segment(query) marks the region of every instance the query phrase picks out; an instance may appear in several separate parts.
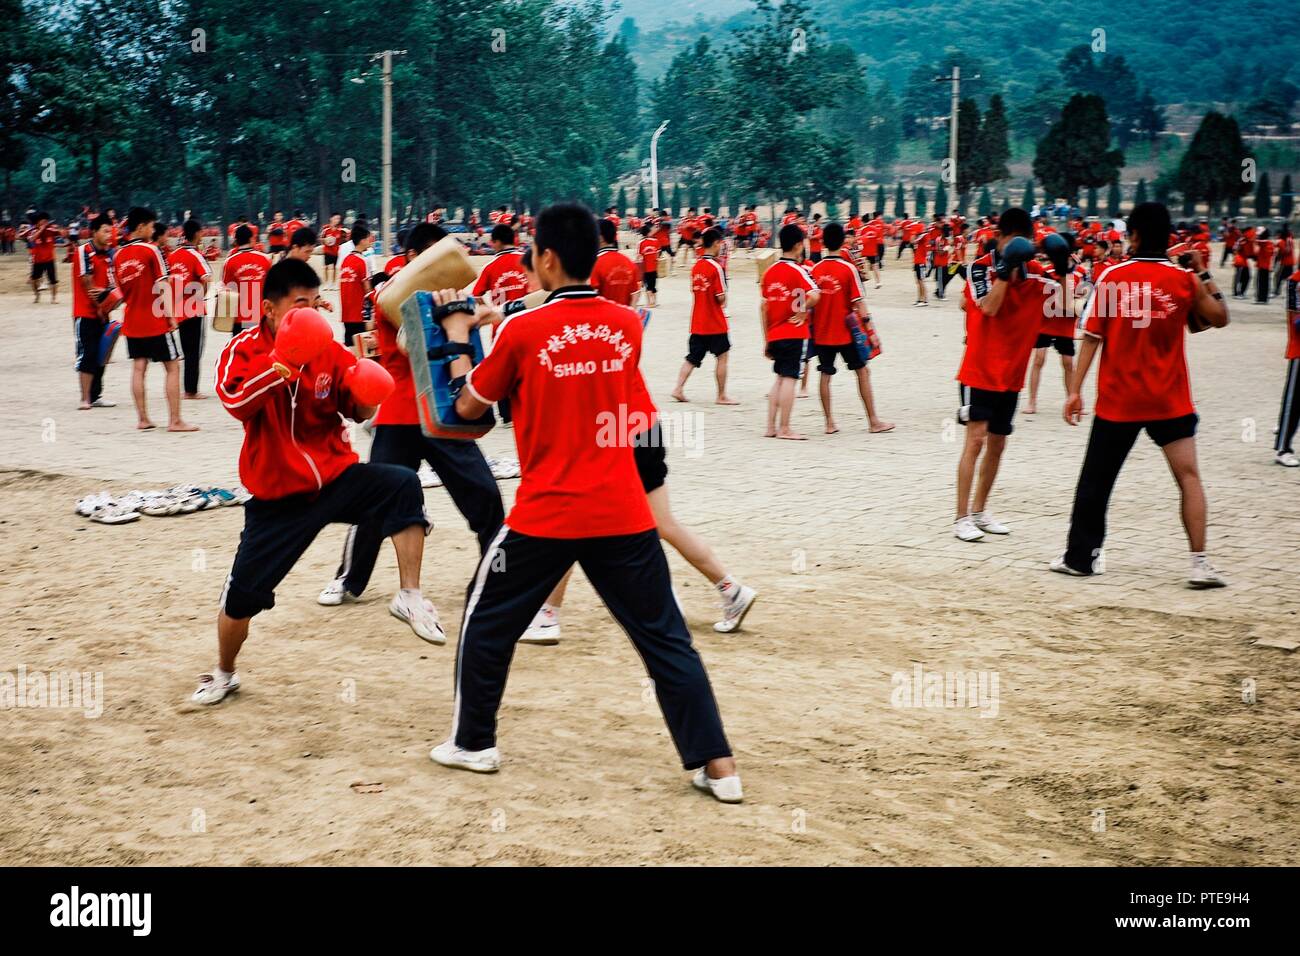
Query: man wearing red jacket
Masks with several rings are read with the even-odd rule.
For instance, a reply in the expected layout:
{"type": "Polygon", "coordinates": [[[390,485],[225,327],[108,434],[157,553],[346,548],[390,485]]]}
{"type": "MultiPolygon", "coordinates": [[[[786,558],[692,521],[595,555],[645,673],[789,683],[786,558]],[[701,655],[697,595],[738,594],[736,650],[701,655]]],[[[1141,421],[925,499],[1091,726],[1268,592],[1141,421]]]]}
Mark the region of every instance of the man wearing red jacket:
{"type": "Polygon", "coordinates": [[[313,307],[321,281],[309,264],[286,258],[269,269],[262,286],[262,321],[231,339],[218,361],[216,391],[224,407],[245,426],[239,477],[253,496],[244,507],[245,524],[233,566],[222,593],[218,624],[219,660],[213,673],[203,675],[191,701],[205,705],[217,704],[241,685],[234,665],[253,616],[274,606],[276,588],[326,524],[378,521],[395,544],[402,590],[398,596],[411,615],[428,614],[418,588],[423,539],[428,523],[419,479],[414,471],[386,464],[361,464],[346,436],[340,416],[359,421],[370,417],[392,388],[392,378],[375,362],[358,358],[334,340],[330,326],[313,307]]]}

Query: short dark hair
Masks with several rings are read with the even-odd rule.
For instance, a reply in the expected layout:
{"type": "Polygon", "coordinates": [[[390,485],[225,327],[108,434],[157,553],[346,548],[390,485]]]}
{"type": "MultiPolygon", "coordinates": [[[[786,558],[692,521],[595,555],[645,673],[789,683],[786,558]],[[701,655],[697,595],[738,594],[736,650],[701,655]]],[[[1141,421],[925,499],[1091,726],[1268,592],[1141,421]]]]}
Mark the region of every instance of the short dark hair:
{"type": "Polygon", "coordinates": [[[782,251],[788,252],[800,247],[804,241],[805,235],[801,227],[794,223],[790,223],[779,230],[778,239],[782,251]]]}
{"type": "Polygon", "coordinates": [[[290,238],[290,245],[293,247],[314,247],[317,243],[317,235],[315,231],[309,227],[300,227],[293,232],[290,238]]]}
{"type": "MultiPolygon", "coordinates": [[[[1136,232],[1139,237],[1140,245],[1135,251],[1138,256],[1163,256],[1167,254],[1169,236],[1171,229],[1171,218],[1168,209],[1164,204],[1152,201],[1141,203],[1134,207],[1127,221],[1127,227],[1130,234],[1136,232]]],[[[1261,238],[1267,234],[1266,230],[1261,233],[1261,238]]]]}
{"type": "Polygon", "coordinates": [[[247,244],[251,241],[253,234],[252,228],[247,225],[241,225],[236,228],[234,235],[234,243],[238,246],[247,244]]]}
{"type": "Polygon", "coordinates": [[[156,242],[165,236],[169,228],[163,223],[159,221],[155,221],[152,236],[152,241],[156,242]]]}
{"type": "Polygon", "coordinates": [[[712,227],[705,230],[702,234],[700,240],[701,248],[707,248],[716,244],[722,240],[723,236],[721,230],[712,227]]]}
{"type": "Polygon", "coordinates": [[[353,225],[350,235],[350,241],[354,243],[359,243],[370,235],[370,230],[363,225],[357,224],[353,225]]]}
{"type": "Polygon", "coordinates": [[[186,241],[193,242],[198,236],[202,230],[202,224],[197,220],[192,218],[185,221],[182,227],[183,234],[186,241]]]}
{"type": "Polygon", "coordinates": [[[283,299],[295,289],[317,289],[320,285],[320,277],[311,265],[298,259],[284,258],[272,266],[266,273],[263,284],[263,296],[264,300],[277,301],[283,299]]]}
{"type": "Polygon", "coordinates": [[[617,244],[617,229],[614,223],[608,219],[603,218],[598,221],[598,227],[601,239],[606,243],[612,245],[617,244]]]}
{"type": "Polygon", "coordinates": [[[127,232],[133,232],[142,225],[157,221],[157,216],[151,208],[137,206],[130,209],[127,216],[126,225],[127,232]]]}
{"type": "Polygon", "coordinates": [[[839,222],[831,222],[824,228],[822,238],[826,248],[833,251],[840,249],[843,245],[845,240],[845,229],[839,222]]]}
{"type": "Polygon", "coordinates": [[[596,220],[590,209],[580,203],[557,203],[542,209],[537,218],[534,241],[538,256],[549,250],[556,252],[566,275],[575,278],[589,278],[595,262],[598,246],[596,220]]]}
{"type": "Polygon", "coordinates": [[[99,214],[90,221],[89,227],[92,233],[106,225],[111,226],[114,222],[105,214],[99,214]]]}
{"type": "Polygon", "coordinates": [[[1004,235],[1018,235],[1026,237],[1032,236],[1033,232],[1032,222],[1028,212],[1020,207],[1010,207],[1002,211],[998,219],[998,229],[1004,235]]]}
{"type": "Polygon", "coordinates": [[[490,238],[495,241],[508,245],[512,245],[516,242],[515,230],[508,224],[501,223],[493,227],[490,234],[490,238]]]}
{"type": "Polygon", "coordinates": [[[446,236],[446,231],[436,224],[426,222],[418,224],[412,228],[407,236],[404,246],[406,250],[417,254],[423,251],[446,236]]]}

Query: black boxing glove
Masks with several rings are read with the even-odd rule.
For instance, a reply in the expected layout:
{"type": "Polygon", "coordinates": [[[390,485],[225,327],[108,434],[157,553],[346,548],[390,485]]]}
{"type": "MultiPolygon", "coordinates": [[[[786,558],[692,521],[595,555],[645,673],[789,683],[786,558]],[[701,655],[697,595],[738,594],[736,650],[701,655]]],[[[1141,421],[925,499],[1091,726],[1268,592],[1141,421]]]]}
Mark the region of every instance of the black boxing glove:
{"type": "Polygon", "coordinates": [[[1057,277],[1063,278],[1068,274],[1070,267],[1070,244],[1066,237],[1057,233],[1048,233],[1044,238],[1042,244],[1043,252],[1051,263],[1057,277]]]}
{"type": "Polygon", "coordinates": [[[995,259],[995,268],[997,276],[1004,281],[1009,281],[1014,273],[1019,273],[1023,276],[1025,263],[1034,258],[1035,250],[1033,243],[1025,237],[1016,236],[1005,245],[1000,256],[995,259]]]}

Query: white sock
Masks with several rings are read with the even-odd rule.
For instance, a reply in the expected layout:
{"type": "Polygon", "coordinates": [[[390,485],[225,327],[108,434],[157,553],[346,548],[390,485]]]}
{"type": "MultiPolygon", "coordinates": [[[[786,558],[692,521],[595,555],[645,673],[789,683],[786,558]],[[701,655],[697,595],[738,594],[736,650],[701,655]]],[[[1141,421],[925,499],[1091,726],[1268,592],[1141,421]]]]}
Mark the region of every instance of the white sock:
{"type": "Polygon", "coordinates": [[[1189,554],[1192,568],[1195,569],[1201,564],[1207,561],[1207,552],[1190,552],[1189,554]]]}
{"type": "Polygon", "coordinates": [[[226,683],[233,674],[235,672],[227,672],[222,670],[219,665],[214,670],[213,675],[215,683],[220,684],[226,683]]]}
{"type": "Polygon", "coordinates": [[[401,588],[399,592],[405,601],[419,603],[422,599],[422,594],[420,588],[401,588]]]}
{"type": "Polygon", "coordinates": [[[728,574],[715,585],[718,591],[725,596],[731,597],[740,585],[732,576],[728,574]]]}

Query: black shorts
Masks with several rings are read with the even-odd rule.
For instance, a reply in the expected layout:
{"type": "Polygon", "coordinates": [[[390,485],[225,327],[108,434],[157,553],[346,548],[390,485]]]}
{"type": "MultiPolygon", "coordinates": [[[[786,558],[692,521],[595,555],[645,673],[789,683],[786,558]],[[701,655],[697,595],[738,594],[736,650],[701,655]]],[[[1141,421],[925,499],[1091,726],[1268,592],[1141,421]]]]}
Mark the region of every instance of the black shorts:
{"type": "Polygon", "coordinates": [[[725,333],[715,334],[690,334],[688,342],[688,352],[685,357],[686,361],[699,368],[706,353],[719,357],[730,350],[729,334],[725,333]]]}
{"type": "Polygon", "coordinates": [[[338,257],[337,254],[328,253],[324,253],[324,264],[328,266],[336,265],[338,257]]]}
{"type": "Polygon", "coordinates": [[[57,285],[57,278],[55,268],[55,264],[53,260],[46,262],[33,262],[31,267],[30,280],[37,280],[44,276],[47,278],[50,285],[57,285]]]}
{"type": "Polygon", "coordinates": [[[835,360],[837,356],[841,357],[849,371],[855,371],[866,366],[866,362],[862,359],[856,344],[850,343],[845,345],[832,346],[822,345],[815,346],[816,354],[819,361],[818,370],[824,374],[832,375],[836,373],[835,360]]]}
{"type": "Polygon", "coordinates": [[[1108,436],[1117,436],[1127,432],[1132,434],[1132,438],[1125,438],[1131,444],[1138,432],[1145,430],[1150,439],[1158,446],[1163,447],[1175,441],[1195,436],[1199,420],[1197,413],[1192,413],[1184,416],[1168,419],[1137,421],[1116,421],[1095,417],[1095,427],[1104,427],[1108,436]]]}
{"type": "Polygon", "coordinates": [[[649,293],[657,293],[657,271],[648,271],[643,273],[643,283],[644,287],[649,293]]]}
{"type": "Polygon", "coordinates": [[[868,262],[878,265],[882,264],[883,258],[883,250],[882,250],[867,258],[868,262]]]}
{"type": "Polygon", "coordinates": [[[768,343],[767,353],[773,362],[773,371],[777,376],[795,379],[799,379],[801,375],[801,365],[806,339],[780,339],[768,343]]]}
{"type": "Polygon", "coordinates": [[[393,464],[353,464],[315,494],[297,494],[277,499],[264,500],[253,497],[243,508],[244,526],[232,568],[219,604],[228,616],[241,621],[275,606],[275,589],[322,530],[330,523],[358,525],[373,521],[380,523],[380,532],[385,538],[416,524],[428,528],[423,492],[416,472],[393,464]]]}
{"type": "Polygon", "coordinates": [[[1052,347],[1061,355],[1071,357],[1075,355],[1075,342],[1073,337],[1059,336],[1054,336],[1046,334],[1039,334],[1034,347],[1036,349],[1052,347]]]}
{"type": "Polygon", "coordinates": [[[989,434],[1009,436],[1013,430],[1012,424],[1018,401],[1018,392],[985,390],[959,384],[959,392],[961,404],[958,414],[958,421],[964,425],[969,421],[982,421],[987,422],[989,434]]]}
{"type": "Polygon", "coordinates": [[[635,436],[632,440],[635,462],[644,489],[647,494],[662,486],[665,482],[668,471],[666,460],[666,450],[663,443],[660,425],[657,421],[651,428],[635,436]]]}
{"type": "Polygon", "coordinates": [[[913,267],[916,278],[919,280],[925,279],[928,273],[928,266],[925,264],[920,264],[914,263],[913,267]]]}
{"type": "Polygon", "coordinates": [[[172,330],[160,335],[144,337],[127,337],[128,356],[132,359],[146,359],[152,362],[166,362],[178,360],[182,355],[177,331],[172,330]]]}
{"type": "Polygon", "coordinates": [[[95,374],[100,368],[99,360],[102,337],[107,326],[107,321],[97,317],[78,317],[74,320],[76,336],[76,371],[88,374],[95,374]]]}

